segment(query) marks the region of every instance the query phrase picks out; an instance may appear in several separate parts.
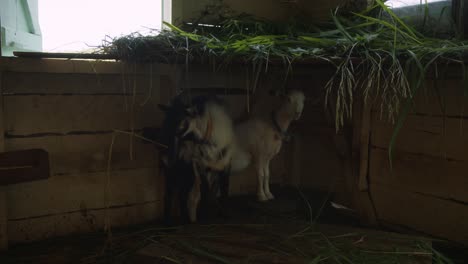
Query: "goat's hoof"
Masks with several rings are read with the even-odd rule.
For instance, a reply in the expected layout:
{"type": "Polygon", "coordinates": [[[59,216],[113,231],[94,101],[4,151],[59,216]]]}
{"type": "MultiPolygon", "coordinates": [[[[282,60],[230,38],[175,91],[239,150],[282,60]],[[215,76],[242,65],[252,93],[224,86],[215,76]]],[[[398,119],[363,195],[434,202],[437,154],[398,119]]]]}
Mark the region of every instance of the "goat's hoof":
{"type": "Polygon", "coordinates": [[[258,195],[257,198],[259,202],[264,202],[268,201],[268,199],[266,195],[264,194],[260,194],[262,195],[258,195]]]}
{"type": "Polygon", "coordinates": [[[196,217],[191,216],[189,219],[189,224],[193,224],[197,222],[197,221],[196,217]]]}
{"type": "Polygon", "coordinates": [[[273,200],[275,198],[273,194],[269,193],[266,193],[266,198],[269,200],[273,200]]]}

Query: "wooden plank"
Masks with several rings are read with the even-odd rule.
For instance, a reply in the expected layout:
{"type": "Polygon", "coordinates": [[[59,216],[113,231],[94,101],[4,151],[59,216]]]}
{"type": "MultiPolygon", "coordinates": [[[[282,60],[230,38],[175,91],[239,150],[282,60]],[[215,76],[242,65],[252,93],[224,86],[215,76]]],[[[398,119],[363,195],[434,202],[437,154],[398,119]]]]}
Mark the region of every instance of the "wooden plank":
{"type": "Polygon", "coordinates": [[[6,185],[39,180],[48,178],[50,174],[49,165],[48,153],[42,149],[29,149],[25,150],[0,153],[0,185],[6,185]]]}
{"type": "Polygon", "coordinates": [[[118,56],[107,54],[84,53],[68,53],[46,52],[32,52],[14,51],[13,54],[14,55],[18,57],[29,58],[53,58],[76,59],[93,59],[100,60],[115,59],[115,60],[119,59],[118,56]]]}
{"type": "MultiPolygon", "coordinates": [[[[395,150],[444,158],[458,160],[468,160],[468,131],[468,119],[448,118],[425,116],[409,116],[399,133],[395,145],[395,150]]],[[[373,146],[381,148],[388,148],[394,129],[390,123],[379,120],[374,114],[372,124],[372,135],[371,142],[373,146]]]]}
{"type": "Polygon", "coordinates": [[[3,152],[5,148],[5,141],[4,137],[5,131],[5,122],[4,103],[3,92],[5,88],[4,81],[4,72],[0,71],[0,152],[3,152]]]}
{"type": "Polygon", "coordinates": [[[7,135],[30,135],[48,133],[64,133],[89,131],[93,132],[108,131],[115,129],[125,130],[141,128],[147,126],[154,126],[162,121],[162,113],[157,107],[157,98],[153,98],[150,102],[143,106],[140,106],[146,101],[146,96],[132,96],[110,95],[93,96],[89,95],[78,96],[44,96],[33,95],[29,96],[11,96],[5,97],[5,124],[7,135]]]}
{"type": "Polygon", "coordinates": [[[302,187],[326,191],[332,190],[338,192],[344,190],[344,165],[336,149],[334,141],[334,136],[335,132],[334,128],[330,128],[321,126],[301,126],[301,129],[296,131],[300,134],[301,141],[300,144],[308,147],[302,149],[302,155],[299,155],[301,159],[294,161],[301,165],[300,171],[304,172],[299,179],[302,187]],[[312,147],[313,151],[309,151],[312,147]]]}
{"type": "Polygon", "coordinates": [[[415,102],[414,113],[441,116],[445,115],[448,116],[468,116],[468,96],[465,95],[464,81],[461,79],[431,80],[426,81],[426,89],[422,89],[415,98],[415,102]]]}
{"type": "Polygon", "coordinates": [[[160,75],[140,74],[125,73],[117,74],[77,73],[36,73],[14,72],[7,72],[5,78],[5,87],[2,92],[7,95],[30,94],[42,95],[49,94],[53,94],[60,95],[65,94],[69,95],[82,94],[94,95],[95,94],[122,94],[133,95],[134,82],[136,77],[136,85],[135,94],[150,95],[150,88],[155,93],[159,88],[159,81],[160,75]]]}
{"type": "Polygon", "coordinates": [[[186,75],[183,82],[181,82],[181,86],[183,89],[198,88],[214,88],[212,87],[223,88],[227,90],[231,88],[244,89],[246,90],[245,84],[245,80],[246,76],[244,71],[213,70],[206,67],[202,67],[195,69],[189,70],[188,75],[186,75]]]}
{"type": "Polygon", "coordinates": [[[398,152],[394,156],[392,163],[393,167],[393,171],[391,173],[389,164],[388,151],[374,148],[371,152],[370,176],[371,182],[391,187],[396,187],[407,191],[420,193],[439,197],[445,199],[451,199],[462,202],[468,202],[468,194],[465,187],[468,186],[468,177],[465,176],[468,169],[468,161],[450,161],[446,159],[398,152]]]}
{"type": "Polygon", "coordinates": [[[97,208],[103,208],[107,206],[118,206],[153,201],[161,201],[163,194],[162,177],[158,176],[157,170],[152,168],[111,171],[108,179],[106,172],[67,175],[65,176],[54,176],[47,180],[13,185],[9,186],[7,193],[7,198],[10,203],[16,205],[8,207],[8,217],[9,221],[14,220],[40,217],[72,211],[89,210],[97,208]],[[109,199],[106,198],[106,193],[108,187],[110,191],[109,199]]]}
{"type": "MultiPolygon", "coordinates": [[[[24,138],[10,138],[6,140],[6,149],[10,151],[32,148],[40,148],[46,150],[49,154],[51,175],[57,175],[90,172],[102,172],[107,170],[107,165],[109,152],[113,134],[107,133],[105,134],[76,135],[24,138]]],[[[117,169],[147,168],[157,166],[157,158],[158,152],[152,144],[147,144],[138,139],[133,140],[132,153],[133,160],[130,154],[131,149],[129,141],[129,135],[117,133],[112,148],[112,168],[117,169]]]]}
{"type": "MultiPolygon", "coordinates": [[[[103,73],[118,74],[126,70],[126,68],[133,67],[132,72],[141,73],[148,73],[149,64],[132,64],[132,65],[122,62],[99,60],[80,60],[58,59],[48,59],[26,58],[2,57],[0,60],[0,71],[31,72],[69,73],[90,73],[94,74],[96,73],[105,74],[103,73]]],[[[156,73],[163,75],[170,74],[172,70],[169,64],[163,64],[157,63],[152,65],[152,70],[156,73]]]]}
{"type": "MultiPolygon", "coordinates": [[[[7,221],[7,208],[6,191],[6,187],[0,186],[0,251],[8,249],[8,242],[7,221]]],[[[5,132],[4,117],[5,117],[4,112],[3,98],[2,94],[3,88],[3,80],[4,82],[3,76],[4,72],[0,71],[0,152],[3,152],[5,149],[5,143],[4,136],[5,132]]]]}
{"type": "Polygon", "coordinates": [[[4,186],[0,186],[0,252],[4,250],[8,249],[9,239],[8,235],[7,208],[6,191],[6,187],[4,186]]]}
{"type": "Polygon", "coordinates": [[[8,221],[8,232],[10,236],[10,242],[14,244],[42,240],[49,238],[73,234],[102,231],[107,219],[110,219],[110,224],[114,227],[125,226],[150,222],[161,217],[162,211],[162,204],[158,201],[153,201],[144,203],[123,205],[120,207],[112,207],[109,209],[102,208],[90,210],[82,210],[47,216],[35,218],[12,220],[8,221]]]}
{"type": "MultiPolygon", "coordinates": [[[[465,88],[463,80],[460,78],[455,78],[452,79],[426,80],[426,86],[418,90],[418,92],[414,97],[414,102],[410,114],[422,115],[456,117],[468,117],[468,97],[465,93],[466,88],[465,88]]],[[[379,117],[382,113],[382,118],[387,118],[385,111],[386,107],[383,107],[384,111],[385,112],[381,113],[381,105],[378,100],[373,106],[373,110],[379,117]]],[[[377,99],[381,99],[378,96],[377,99]]]]}
{"type": "Polygon", "coordinates": [[[446,200],[406,191],[397,188],[384,186],[377,184],[371,184],[370,190],[377,210],[379,220],[406,227],[438,237],[444,238],[464,244],[468,246],[468,225],[466,225],[468,218],[468,208],[466,205],[446,200]]]}
{"type": "Polygon", "coordinates": [[[369,119],[369,113],[365,106],[363,101],[357,101],[353,109],[353,123],[352,130],[347,132],[351,141],[351,148],[349,156],[345,156],[343,164],[344,164],[344,173],[346,187],[344,193],[345,199],[338,202],[356,211],[363,224],[371,226],[376,226],[377,222],[373,203],[368,188],[360,192],[359,187],[361,176],[365,175],[367,179],[369,174],[368,168],[371,156],[367,156],[367,163],[362,161],[362,151],[369,151],[369,141],[366,147],[363,148],[366,144],[362,142],[370,140],[366,134],[370,133],[369,128],[370,124],[365,122],[372,122],[369,119]]]}

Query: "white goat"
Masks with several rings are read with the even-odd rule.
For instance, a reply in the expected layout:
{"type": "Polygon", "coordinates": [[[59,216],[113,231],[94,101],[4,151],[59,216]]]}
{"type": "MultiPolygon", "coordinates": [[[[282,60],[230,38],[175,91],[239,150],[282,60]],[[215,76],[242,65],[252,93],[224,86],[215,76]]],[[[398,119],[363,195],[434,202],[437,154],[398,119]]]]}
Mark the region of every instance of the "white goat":
{"type": "Polygon", "coordinates": [[[271,118],[268,120],[254,118],[246,121],[240,124],[235,127],[236,144],[234,144],[234,151],[231,166],[231,172],[239,172],[243,170],[253,162],[258,176],[257,197],[259,201],[265,201],[275,199],[270,190],[270,162],[273,157],[279,153],[282,145],[282,141],[287,138],[287,130],[291,122],[300,118],[303,110],[305,98],[304,94],[300,91],[296,90],[291,90],[285,97],[280,107],[271,113],[271,118]]]}
{"type": "MultiPolygon", "coordinates": [[[[296,90],[292,90],[284,97],[281,106],[271,113],[271,118],[267,119],[253,118],[246,121],[235,126],[233,135],[229,117],[222,111],[216,108],[212,108],[211,114],[215,116],[220,113],[219,120],[229,120],[225,122],[217,122],[213,138],[214,142],[218,142],[213,151],[205,147],[205,151],[211,153],[208,159],[204,158],[197,161],[205,166],[215,170],[221,171],[230,165],[231,167],[231,173],[236,173],[245,169],[253,162],[258,176],[257,197],[259,201],[265,201],[275,199],[270,190],[270,172],[269,167],[271,159],[280,152],[282,141],[288,137],[287,131],[292,121],[297,120],[301,117],[303,110],[305,98],[304,94],[300,91],[296,90]],[[225,149],[226,153],[217,159],[213,154],[219,155],[221,147],[225,149]]],[[[208,131],[208,116],[204,116],[205,122],[202,118],[196,121],[190,130],[195,131],[198,138],[205,138],[203,131],[208,131]]]]}

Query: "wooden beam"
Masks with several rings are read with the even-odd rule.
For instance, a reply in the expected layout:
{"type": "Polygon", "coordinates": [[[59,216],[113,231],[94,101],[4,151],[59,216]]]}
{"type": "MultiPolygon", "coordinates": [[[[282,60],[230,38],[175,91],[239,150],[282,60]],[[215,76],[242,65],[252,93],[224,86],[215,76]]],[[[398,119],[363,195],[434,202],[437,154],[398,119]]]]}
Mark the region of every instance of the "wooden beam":
{"type": "Polygon", "coordinates": [[[72,58],[79,59],[118,59],[118,57],[113,55],[106,54],[102,54],[80,53],[59,53],[37,52],[26,52],[14,51],[13,54],[18,57],[37,58],[57,58],[74,59],[72,58]]]}
{"type": "Polygon", "coordinates": [[[352,206],[357,212],[363,224],[371,226],[377,226],[378,222],[372,198],[370,194],[369,186],[367,180],[369,164],[370,160],[368,154],[369,141],[370,135],[368,135],[370,126],[370,111],[368,106],[365,106],[364,102],[360,99],[353,108],[353,129],[352,148],[351,159],[347,160],[347,176],[347,187],[351,196],[352,206]]]}
{"type": "MultiPolygon", "coordinates": [[[[7,223],[7,214],[6,191],[6,187],[0,186],[0,251],[8,249],[7,223]]],[[[4,125],[3,102],[3,86],[2,88],[3,80],[3,73],[4,72],[0,71],[0,152],[3,152],[5,150],[4,137],[5,132],[4,125]]]]}
{"type": "Polygon", "coordinates": [[[30,150],[23,150],[0,153],[0,186],[43,179],[50,178],[48,153],[44,150],[40,149],[32,149],[30,150]]]}
{"type": "MultiPolygon", "coordinates": [[[[28,73],[32,72],[39,73],[71,73],[78,74],[82,73],[99,75],[102,74],[122,74],[134,76],[136,74],[148,75],[149,73],[148,68],[149,64],[134,64],[130,65],[124,62],[118,62],[111,60],[81,60],[80,58],[52,59],[46,59],[19,57],[0,57],[0,71],[17,72],[24,72],[28,73]],[[131,65],[133,68],[129,69],[131,65]]],[[[172,74],[176,66],[160,63],[155,63],[151,66],[153,69],[153,74],[162,75],[168,75],[172,74]]]]}

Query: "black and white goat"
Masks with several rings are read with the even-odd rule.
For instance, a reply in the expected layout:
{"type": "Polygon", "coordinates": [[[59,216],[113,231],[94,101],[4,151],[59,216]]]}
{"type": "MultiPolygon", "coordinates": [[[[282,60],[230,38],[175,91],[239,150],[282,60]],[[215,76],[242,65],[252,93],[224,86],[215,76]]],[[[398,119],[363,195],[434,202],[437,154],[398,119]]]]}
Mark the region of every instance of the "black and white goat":
{"type": "Polygon", "coordinates": [[[166,177],[165,212],[166,221],[170,221],[171,211],[175,198],[179,200],[180,215],[184,221],[196,222],[197,218],[197,211],[201,200],[207,201],[214,198],[220,189],[222,198],[227,197],[229,169],[232,153],[232,146],[234,138],[234,132],[231,119],[219,100],[206,97],[197,97],[187,103],[182,94],[174,99],[169,106],[159,105],[165,113],[165,118],[161,131],[160,140],[169,147],[161,156],[161,161],[166,177]],[[214,162],[218,164],[215,169],[206,165],[214,162]]]}

